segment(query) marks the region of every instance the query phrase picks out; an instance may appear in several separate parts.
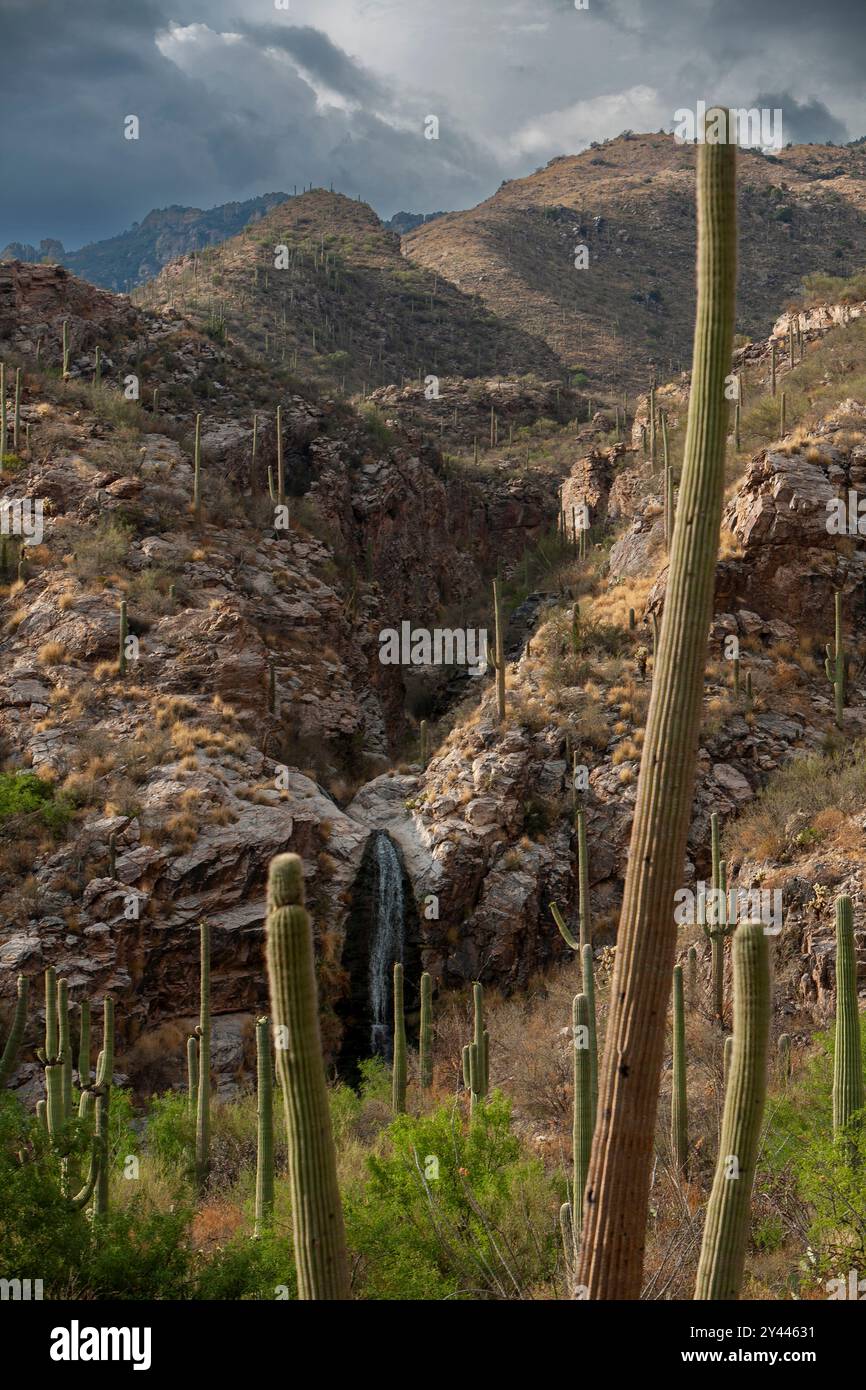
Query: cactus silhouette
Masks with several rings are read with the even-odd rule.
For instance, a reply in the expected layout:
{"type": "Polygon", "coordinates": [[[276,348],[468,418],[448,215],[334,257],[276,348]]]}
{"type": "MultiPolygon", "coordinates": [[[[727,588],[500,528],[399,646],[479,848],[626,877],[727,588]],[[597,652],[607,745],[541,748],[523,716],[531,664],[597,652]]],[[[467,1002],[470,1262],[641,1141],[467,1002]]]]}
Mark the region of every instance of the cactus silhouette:
{"type": "Polygon", "coordinates": [[[394,1114],[402,1114],[406,1108],[407,1066],[406,1039],[404,1007],[404,973],[402,963],[396,962],[393,968],[393,998],[394,1020],[392,1079],[392,1109],[394,1114]]]}
{"type": "MultiPolygon", "coordinates": [[[[734,323],[736,275],[736,146],[704,141],[697,146],[698,291],[691,392],[678,507],[637,792],[611,994],[611,1005],[587,1193],[586,1212],[578,1278],[592,1299],[636,1299],[640,1296],[657,1104],[676,939],[671,903],[682,874],[691,808],[723,497],[728,415],[725,382],[730,370],[734,323]]],[[[711,110],[707,120],[728,122],[729,114],[711,110]]]]}
{"type": "Polygon", "coordinates": [[[860,1041],[860,1021],[858,1008],[856,958],[853,923],[853,906],[850,897],[842,896],[836,900],[836,1019],[833,1088],[833,1130],[836,1137],[843,1135],[850,1127],[854,1116],[862,1109],[864,1101],[863,1068],[860,1041]]]}
{"type": "Polygon", "coordinates": [[[255,1213],[255,1235],[259,1237],[270,1224],[272,1217],[274,1197],[274,1154],[272,1062],[270,1044],[270,1021],[266,1016],[256,1021],[257,1087],[257,1151],[255,1213]]]}
{"type": "Polygon", "coordinates": [[[282,854],[270,862],[266,940],[268,974],[277,1069],[281,1082],[287,1132],[294,1250],[298,1279],[298,1295],[301,1300],[349,1300],[350,1288],[343,1219],[320,1038],[312,927],[304,902],[302,863],[296,854],[282,854]]]}
{"type": "Polygon", "coordinates": [[[834,644],[826,644],[825,671],[828,680],[833,687],[835,722],[839,729],[843,728],[846,693],[846,671],[847,663],[843,644],[841,606],[842,594],[838,590],[834,596],[835,635],[834,644]]]}
{"type": "Polygon", "coordinates": [[[4,1087],[15,1069],[26,1025],[28,997],[28,980],[22,975],[18,975],[16,1005],[9,1033],[0,1060],[0,1087],[4,1087]]]}
{"type": "Polygon", "coordinates": [[[203,1187],[208,1175],[210,1164],[210,1047],[211,1040],[210,1003],[211,940],[209,923],[203,920],[199,923],[200,943],[200,1017],[196,1034],[198,1041],[198,1081],[195,1150],[195,1168],[197,1184],[203,1187]]]}
{"type": "Polygon", "coordinates": [[[505,669],[503,623],[501,609],[499,579],[494,579],[493,584],[494,606],[494,649],[492,655],[488,653],[496,675],[497,716],[500,723],[504,721],[506,712],[505,669]]]}
{"type": "Polygon", "coordinates": [[[675,1162],[681,1173],[686,1171],[688,1150],[688,1121],[684,998],[682,966],[676,965],[673,972],[672,1015],[672,1096],[671,1119],[671,1146],[675,1162]]]}
{"type": "Polygon", "coordinates": [[[734,1300],[739,1297],[750,1223],[751,1197],[760,1139],[766,1090],[771,1003],[768,945],[762,923],[745,921],[734,934],[732,945],[734,988],[734,1017],[733,1050],[725,1097],[718,1161],[708,1205],[695,1290],[695,1300],[734,1300]]]}
{"type": "Polygon", "coordinates": [[[573,1106],[573,1214],[572,1223],[576,1238],[580,1236],[586,1181],[589,1167],[594,1121],[592,1097],[590,1012],[589,1001],[585,993],[578,993],[573,1000],[572,1028],[574,1097],[573,1106]]]}

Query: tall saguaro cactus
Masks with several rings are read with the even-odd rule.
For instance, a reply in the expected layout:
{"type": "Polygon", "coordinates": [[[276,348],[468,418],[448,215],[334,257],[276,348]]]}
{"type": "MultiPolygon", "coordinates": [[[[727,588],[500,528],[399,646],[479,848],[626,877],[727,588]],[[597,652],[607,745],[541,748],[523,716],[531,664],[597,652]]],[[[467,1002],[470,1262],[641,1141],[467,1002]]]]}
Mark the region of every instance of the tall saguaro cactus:
{"type": "Polygon", "coordinates": [[[200,923],[200,1017],[196,1035],[198,1039],[198,1082],[195,1151],[195,1167],[197,1183],[203,1187],[207,1177],[210,1163],[210,1057],[211,1031],[210,1002],[211,942],[209,923],[203,919],[200,923]]]}
{"type": "Polygon", "coordinates": [[[277,1068],[281,1083],[287,1131],[294,1249],[298,1279],[298,1295],[301,1300],[349,1300],[350,1288],[343,1219],[321,1046],[312,929],[304,904],[302,864],[297,854],[283,854],[270,861],[266,950],[277,1068]]]}
{"type": "Polygon", "coordinates": [[[849,1128],[853,1116],[864,1106],[864,1089],[856,974],[856,959],[853,924],[853,907],[850,897],[842,896],[836,900],[836,1025],[833,1086],[833,1131],[837,1138],[849,1128]]]}
{"type": "Polygon", "coordinates": [[[504,721],[506,712],[505,689],[505,666],[503,624],[501,611],[499,579],[494,579],[493,584],[494,608],[494,649],[491,660],[496,676],[497,714],[500,723],[504,721]]]}
{"type": "Polygon", "coordinates": [[[734,1300],[739,1297],[748,1236],[752,1193],[766,1092],[770,1021],[770,973],[767,939],[761,922],[744,922],[733,936],[734,1012],[733,1050],[726,1090],[718,1161],[708,1205],[695,1290],[695,1300],[734,1300]]]}
{"type": "Polygon", "coordinates": [[[9,1032],[0,1061],[0,1087],[5,1087],[15,1068],[26,1024],[28,997],[28,980],[20,974],[17,981],[17,994],[15,1010],[9,1032]]]}
{"type": "Polygon", "coordinates": [[[682,1173],[686,1171],[688,1150],[688,1124],[684,994],[682,965],[676,965],[673,972],[672,1042],[673,1064],[671,1122],[671,1147],[678,1170],[682,1173]]]}
{"type": "Polygon", "coordinates": [[[572,1030],[573,1042],[573,1205],[572,1228],[577,1241],[581,1231],[585,1188],[589,1165],[594,1123],[594,1113],[592,1099],[590,1005],[586,993],[578,993],[573,1000],[572,1030]]]}
{"type": "Polygon", "coordinates": [[[835,720],[837,726],[840,730],[843,726],[846,693],[846,658],[843,644],[841,606],[842,596],[841,591],[836,591],[834,596],[835,638],[833,646],[826,644],[825,673],[833,688],[835,720]]]}
{"type": "Polygon", "coordinates": [[[95,1089],[95,1140],[101,1152],[94,1192],[93,1214],[94,1220],[107,1215],[109,1202],[109,1152],[108,1148],[110,1108],[110,1097],[114,1065],[115,1021],[113,998],[106,996],[103,1006],[103,1044],[97,1062],[95,1089]]]}
{"type": "Polygon", "coordinates": [[[395,1115],[404,1113],[406,1109],[407,1069],[406,1038],[404,1004],[404,976],[403,965],[396,961],[393,968],[393,997],[394,1023],[392,1077],[392,1110],[395,1115]]]}
{"type": "Polygon", "coordinates": [[[193,508],[196,524],[200,526],[202,519],[201,456],[201,414],[197,413],[195,417],[194,452],[194,479],[193,508]]]}
{"type": "Polygon", "coordinates": [[[589,893],[589,872],[585,814],[581,807],[576,813],[577,833],[578,863],[579,919],[579,943],[581,951],[587,944],[591,944],[591,919],[589,893]]]}
{"type": "Polygon", "coordinates": [[[270,1020],[265,1016],[256,1021],[257,1087],[257,1151],[255,1213],[255,1235],[260,1236],[269,1225],[272,1217],[274,1197],[273,1085],[270,1040],[270,1020]]]}
{"type": "MultiPolygon", "coordinates": [[[[698,299],[688,424],[664,609],[637,793],[611,995],[611,1007],[600,1088],[598,1117],[586,1194],[583,1241],[578,1279],[593,1299],[638,1299],[641,1288],[647,1211],[666,1017],[677,938],[672,903],[682,875],[693,787],[723,495],[728,412],[725,382],[730,369],[734,324],[736,272],[736,144],[705,141],[698,146],[697,175],[698,233],[698,299]]],[[[729,113],[712,110],[707,114],[707,134],[729,124],[729,113]]]]}

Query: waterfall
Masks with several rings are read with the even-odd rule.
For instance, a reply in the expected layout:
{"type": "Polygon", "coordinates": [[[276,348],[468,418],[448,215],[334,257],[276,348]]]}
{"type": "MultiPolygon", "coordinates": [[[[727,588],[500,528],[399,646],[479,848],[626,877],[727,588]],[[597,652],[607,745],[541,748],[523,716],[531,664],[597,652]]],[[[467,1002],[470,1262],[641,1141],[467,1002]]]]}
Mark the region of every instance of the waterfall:
{"type": "Polygon", "coordinates": [[[392,1020],[389,1015],[389,1003],[391,999],[393,966],[395,961],[403,962],[405,918],[402,866],[393,842],[386,832],[376,832],[374,844],[375,876],[375,922],[371,940],[369,967],[369,995],[371,1026],[371,1049],[373,1055],[390,1055],[392,1020]]]}

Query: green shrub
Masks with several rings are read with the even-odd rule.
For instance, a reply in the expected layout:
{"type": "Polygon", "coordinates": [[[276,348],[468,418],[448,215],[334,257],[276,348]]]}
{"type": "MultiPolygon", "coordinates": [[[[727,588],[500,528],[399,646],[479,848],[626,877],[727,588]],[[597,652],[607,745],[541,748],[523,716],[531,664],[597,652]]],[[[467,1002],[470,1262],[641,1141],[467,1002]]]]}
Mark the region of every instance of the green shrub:
{"type": "Polygon", "coordinates": [[[0,823],[17,816],[31,816],[55,834],[63,830],[71,818],[73,809],[71,804],[66,798],[56,797],[54,785],[31,772],[13,773],[0,773],[0,823]]]}
{"type": "Polygon", "coordinates": [[[538,1161],[524,1157],[511,1127],[509,1103],[497,1092],[468,1129],[458,1108],[447,1105],[421,1118],[402,1114],[389,1126],[390,1156],[368,1158],[369,1178],[362,1186],[343,1195],[350,1251],[360,1257],[358,1297],[377,1300],[493,1299],[519,1296],[553,1279],[558,1257],[557,1211],[561,1195],[538,1161]]]}
{"type": "MultiPolygon", "coordinates": [[[[763,1166],[770,1170],[771,1180],[780,1191],[792,1177],[808,1226],[808,1241],[817,1274],[842,1275],[850,1268],[866,1269],[866,1123],[854,1127],[852,1140],[841,1143],[835,1142],[832,1134],[833,1034],[828,1032],[813,1037],[817,1049],[787,1091],[772,1098],[768,1111],[768,1130],[764,1147],[763,1166]]],[[[864,1067],[866,1064],[866,1029],[862,1038],[864,1067]]]]}

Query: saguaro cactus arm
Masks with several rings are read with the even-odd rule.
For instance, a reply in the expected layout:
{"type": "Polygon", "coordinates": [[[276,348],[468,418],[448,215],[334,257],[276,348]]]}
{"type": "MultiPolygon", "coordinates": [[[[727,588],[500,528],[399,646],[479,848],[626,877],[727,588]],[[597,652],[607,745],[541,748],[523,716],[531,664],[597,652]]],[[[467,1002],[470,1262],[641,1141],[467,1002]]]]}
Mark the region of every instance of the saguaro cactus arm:
{"type": "MultiPolygon", "coordinates": [[[[638,786],[611,996],[611,1007],[600,1087],[598,1120],[587,1187],[579,1281],[594,1299],[638,1299],[641,1288],[652,1153],[676,933],[672,904],[682,874],[691,804],[723,496],[728,410],[725,389],[733,344],[736,274],[736,145],[703,141],[698,147],[698,300],[688,426],[662,624],[638,786]]],[[[728,122],[728,112],[709,111],[708,123],[728,122]]]]}

